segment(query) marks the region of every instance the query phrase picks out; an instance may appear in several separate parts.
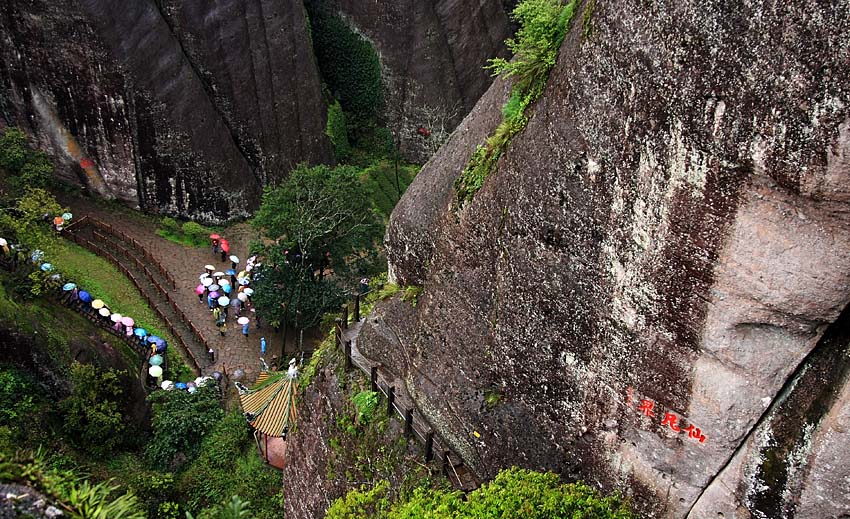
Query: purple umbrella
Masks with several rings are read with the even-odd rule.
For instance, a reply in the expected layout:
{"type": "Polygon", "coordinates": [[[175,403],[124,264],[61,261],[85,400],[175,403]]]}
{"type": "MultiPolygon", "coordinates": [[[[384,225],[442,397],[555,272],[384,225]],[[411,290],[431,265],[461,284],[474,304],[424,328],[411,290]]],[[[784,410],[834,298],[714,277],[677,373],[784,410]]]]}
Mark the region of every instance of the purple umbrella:
{"type": "Polygon", "coordinates": [[[213,299],[217,299],[222,295],[218,293],[220,292],[215,291],[211,291],[208,297],[213,299]]]}

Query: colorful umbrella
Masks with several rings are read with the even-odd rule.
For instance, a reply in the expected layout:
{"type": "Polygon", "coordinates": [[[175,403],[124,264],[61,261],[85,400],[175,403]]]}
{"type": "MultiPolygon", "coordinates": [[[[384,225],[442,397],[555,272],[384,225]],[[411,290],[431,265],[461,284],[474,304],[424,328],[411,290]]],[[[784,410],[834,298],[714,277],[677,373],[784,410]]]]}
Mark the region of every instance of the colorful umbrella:
{"type": "Polygon", "coordinates": [[[94,299],[91,303],[92,308],[97,309],[99,310],[105,306],[105,304],[102,300],[98,299],[94,299]]]}
{"type": "Polygon", "coordinates": [[[210,239],[215,240],[220,239],[220,235],[219,234],[213,233],[214,234],[210,234],[209,237],[210,239]]]}
{"type": "Polygon", "coordinates": [[[66,212],[62,214],[62,218],[66,221],[71,220],[73,217],[72,213],[68,212],[66,212]]]}
{"type": "Polygon", "coordinates": [[[225,294],[229,294],[232,292],[232,288],[231,285],[227,284],[222,286],[222,290],[225,294]]]}
{"type": "Polygon", "coordinates": [[[243,293],[239,293],[236,298],[240,301],[245,302],[248,300],[248,296],[247,295],[243,293]]]}
{"type": "Polygon", "coordinates": [[[247,277],[247,273],[244,269],[242,272],[241,270],[237,276],[238,279],[241,279],[247,277]]]}
{"type": "Polygon", "coordinates": [[[2,238],[0,238],[0,247],[3,247],[7,245],[8,243],[6,239],[2,238]]]}
{"type": "Polygon", "coordinates": [[[116,322],[120,321],[123,317],[120,313],[113,313],[110,317],[110,319],[113,321],[111,322],[116,322]]]}
{"type": "Polygon", "coordinates": [[[238,257],[234,255],[229,256],[229,258],[232,262],[237,263],[240,261],[238,257]]]}
{"type": "Polygon", "coordinates": [[[135,328],[134,333],[137,337],[144,337],[147,335],[147,331],[145,329],[141,328],[135,328]]]}
{"type": "Polygon", "coordinates": [[[92,298],[90,294],[86,291],[83,290],[79,292],[78,296],[81,301],[86,302],[91,302],[92,298]]]}
{"type": "Polygon", "coordinates": [[[151,336],[148,336],[147,341],[151,343],[155,343],[157,341],[162,340],[157,336],[153,335],[149,335],[151,336]]]}
{"type": "Polygon", "coordinates": [[[236,271],[233,269],[229,269],[225,271],[225,274],[232,276],[236,275],[236,271]]]}
{"type": "Polygon", "coordinates": [[[220,289],[220,285],[214,283],[210,285],[208,289],[212,292],[216,291],[220,289]]]}
{"type": "Polygon", "coordinates": [[[43,258],[44,254],[44,252],[40,250],[36,249],[31,255],[31,257],[34,262],[39,261],[43,258]]]}
{"type": "Polygon", "coordinates": [[[209,277],[209,273],[205,272],[199,276],[199,280],[201,280],[201,281],[206,278],[209,277]]]}
{"type": "Polygon", "coordinates": [[[62,287],[63,291],[70,291],[77,287],[75,283],[67,283],[62,287]]]}
{"type": "Polygon", "coordinates": [[[182,382],[178,382],[173,386],[177,389],[186,389],[187,387],[186,383],[182,382]]]}
{"type": "Polygon", "coordinates": [[[130,327],[134,325],[135,323],[133,318],[126,316],[121,319],[121,323],[122,325],[130,327]]]}
{"type": "Polygon", "coordinates": [[[201,280],[201,286],[208,287],[214,283],[213,279],[208,277],[201,280]]]}
{"type": "Polygon", "coordinates": [[[193,386],[195,385],[189,386],[187,384],[187,391],[191,394],[195,394],[193,393],[197,392],[197,387],[193,386]]]}
{"type": "Polygon", "coordinates": [[[217,300],[222,294],[216,291],[211,291],[208,296],[210,299],[217,300]]]}
{"type": "Polygon", "coordinates": [[[215,277],[221,277],[225,275],[224,272],[218,271],[217,271],[212,274],[215,277]]]}
{"type": "Polygon", "coordinates": [[[161,366],[164,361],[163,357],[159,354],[155,354],[149,358],[149,364],[155,366],[161,366]]]}
{"type": "Polygon", "coordinates": [[[248,296],[249,296],[253,295],[254,291],[254,290],[250,288],[247,288],[243,290],[243,294],[244,293],[248,296]]]}
{"type": "Polygon", "coordinates": [[[195,291],[197,295],[203,294],[205,291],[205,287],[203,284],[199,284],[196,288],[195,291]]]}
{"type": "Polygon", "coordinates": [[[230,300],[229,298],[225,296],[222,296],[218,298],[218,302],[220,306],[225,306],[229,305],[230,300]]]}
{"type": "Polygon", "coordinates": [[[237,319],[237,323],[241,325],[244,325],[249,323],[249,318],[244,316],[237,319]]]}
{"type": "Polygon", "coordinates": [[[243,278],[239,278],[238,281],[240,285],[245,286],[249,285],[250,281],[250,279],[246,277],[241,277],[243,278]]]}
{"type": "Polygon", "coordinates": [[[151,367],[150,365],[148,372],[152,377],[157,378],[161,377],[163,373],[163,371],[161,367],[157,365],[152,365],[151,367]]]}
{"type": "Polygon", "coordinates": [[[44,272],[50,271],[53,269],[52,265],[49,263],[43,263],[40,267],[42,271],[46,271],[44,272]]]}
{"type": "Polygon", "coordinates": [[[218,284],[223,286],[224,285],[228,285],[231,283],[229,279],[225,278],[221,278],[223,279],[219,280],[218,284]]]}
{"type": "Polygon", "coordinates": [[[211,272],[215,270],[215,267],[212,265],[207,264],[204,268],[209,271],[211,272]]]}
{"type": "Polygon", "coordinates": [[[102,317],[107,317],[110,315],[110,311],[108,308],[104,307],[98,310],[99,315],[104,316],[102,317]]]}
{"type": "Polygon", "coordinates": [[[54,225],[60,226],[64,224],[64,219],[60,216],[56,216],[53,220],[54,225]]]}
{"type": "Polygon", "coordinates": [[[160,354],[162,354],[166,351],[167,347],[167,345],[165,341],[160,339],[160,341],[156,343],[156,352],[160,354]]]}
{"type": "Polygon", "coordinates": [[[174,390],[174,384],[173,382],[169,380],[164,380],[166,381],[163,381],[160,387],[164,390],[170,391],[169,390],[174,390]]]}
{"type": "Polygon", "coordinates": [[[222,373],[218,371],[214,371],[212,374],[213,379],[214,379],[217,381],[221,380],[222,376],[222,373]]]}
{"type": "Polygon", "coordinates": [[[225,253],[229,253],[230,252],[230,248],[228,240],[222,239],[220,243],[221,248],[225,253]]]}

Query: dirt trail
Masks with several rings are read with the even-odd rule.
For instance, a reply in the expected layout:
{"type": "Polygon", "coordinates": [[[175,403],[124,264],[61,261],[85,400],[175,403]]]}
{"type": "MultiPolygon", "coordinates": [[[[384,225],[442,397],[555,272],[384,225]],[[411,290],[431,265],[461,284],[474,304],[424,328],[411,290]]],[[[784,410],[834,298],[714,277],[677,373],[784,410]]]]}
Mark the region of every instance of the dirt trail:
{"type": "MultiPolygon", "coordinates": [[[[164,283],[178,307],[197,328],[216,353],[216,361],[211,365],[205,355],[197,358],[205,375],[217,369],[229,374],[241,367],[246,373],[246,381],[250,384],[255,379],[260,367],[260,338],[265,336],[267,343],[267,361],[274,355],[282,357],[283,336],[268,326],[257,327],[253,312],[242,312],[251,318],[249,336],[245,337],[232,315],[227,322],[227,331],[224,337],[220,336],[207,305],[199,301],[194,289],[198,283],[198,276],[204,272],[204,265],[210,264],[223,271],[230,269],[230,261],[222,262],[219,255],[213,255],[210,248],[188,248],[169,241],[156,235],[156,224],[150,219],[126,209],[109,209],[83,198],[65,196],[59,198],[62,204],[69,207],[77,219],[87,215],[108,224],[140,242],[149,252],[174,278],[176,285],[174,289],[164,283]]],[[[227,228],[221,234],[230,242],[231,252],[240,258],[240,266],[244,266],[250,241],[256,238],[256,234],[247,224],[241,223],[227,228]]],[[[129,270],[133,262],[116,253],[119,259],[129,270]]],[[[294,342],[291,336],[288,342],[289,355],[293,355],[294,342]]],[[[158,275],[154,265],[149,265],[150,270],[158,275]]],[[[150,296],[158,294],[154,289],[150,296]]]]}

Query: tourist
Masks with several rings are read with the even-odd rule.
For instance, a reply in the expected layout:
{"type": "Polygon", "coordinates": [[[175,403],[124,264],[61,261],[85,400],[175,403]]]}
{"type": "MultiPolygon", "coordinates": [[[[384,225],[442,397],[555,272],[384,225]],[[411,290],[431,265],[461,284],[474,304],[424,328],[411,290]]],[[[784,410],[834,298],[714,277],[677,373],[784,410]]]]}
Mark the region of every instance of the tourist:
{"type": "Polygon", "coordinates": [[[243,336],[247,338],[249,334],[249,322],[245,322],[242,327],[242,332],[243,336]]]}
{"type": "Polygon", "coordinates": [[[215,351],[210,347],[207,352],[210,363],[214,363],[215,361],[215,351]]]}
{"type": "Polygon", "coordinates": [[[261,352],[261,356],[265,356],[267,349],[267,345],[266,341],[264,337],[261,337],[260,346],[261,352]]]}
{"type": "Polygon", "coordinates": [[[218,326],[223,321],[221,317],[221,311],[220,307],[217,307],[213,309],[213,314],[214,320],[218,326]]]}
{"type": "Polygon", "coordinates": [[[219,328],[219,332],[222,337],[224,337],[226,333],[227,329],[227,326],[225,322],[222,322],[219,328]]]}

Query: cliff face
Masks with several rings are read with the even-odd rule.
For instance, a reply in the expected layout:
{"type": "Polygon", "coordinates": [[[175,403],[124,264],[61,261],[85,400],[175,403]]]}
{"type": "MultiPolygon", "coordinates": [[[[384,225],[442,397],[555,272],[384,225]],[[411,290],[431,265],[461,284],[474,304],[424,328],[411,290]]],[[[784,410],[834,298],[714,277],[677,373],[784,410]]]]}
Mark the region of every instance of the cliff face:
{"type": "Polygon", "coordinates": [[[468,112],[493,81],[489,73],[483,69],[489,58],[507,53],[503,41],[510,35],[510,26],[507,14],[510,7],[500,0],[409,0],[377,2],[370,0],[336,0],[337,8],[351,26],[371,42],[379,55],[383,72],[388,123],[399,142],[402,153],[411,160],[423,162],[429,158],[468,112]],[[422,135],[419,128],[426,130],[430,135],[422,135]]]}
{"type": "Polygon", "coordinates": [[[457,208],[452,186],[475,147],[498,122],[508,86],[498,80],[436,156],[424,167],[393,214],[386,239],[392,274],[400,283],[425,285],[412,312],[387,304],[371,315],[358,344],[362,352],[402,378],[436,429],[483,478],[510,464],[555,471],[628,492],[648,517],[836,517],[850,509],[845,482],[850,475],[845,443],[850,407],[847,367],[850,288],[850,77],[850,2],[823,5],[806,2],[638,2],[615,0],[596,4],[586,38],[580,13],[562,47],[557,65],[525,131],[518,136],[470,205],[457,208]]]}
{"type": "Polygon", "coordinates": [[[330,148],[324,133],[325,112],[318,75],[309,45],[302,4],[259,1],[218,3],[91,0],[66,0],[59,2],[6,0],[0,24],[2,42],[2,111],[7,122],[27,127],[62,162],[61,173],[104,196],[121,198],[145,209],[209,220],[245,215],[258,205],[261,186],[299,161],[320,162],[330,160],[330,148]]]}

